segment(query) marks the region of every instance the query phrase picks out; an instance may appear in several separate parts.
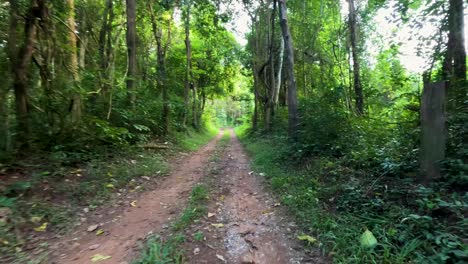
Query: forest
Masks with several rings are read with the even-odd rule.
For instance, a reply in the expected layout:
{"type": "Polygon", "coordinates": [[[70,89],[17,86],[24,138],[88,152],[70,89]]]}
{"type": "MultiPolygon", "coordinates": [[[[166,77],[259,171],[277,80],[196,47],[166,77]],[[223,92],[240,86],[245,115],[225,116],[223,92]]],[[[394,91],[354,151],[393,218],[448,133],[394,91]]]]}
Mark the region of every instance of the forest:
{"type": "Polygon", "coordinates": [[[1,0],[0,5],[0,203],[0,263],[266,263],[468,263],[468,118],[467,43],[468,2],[461,0],[31,0],[1,0]]]}

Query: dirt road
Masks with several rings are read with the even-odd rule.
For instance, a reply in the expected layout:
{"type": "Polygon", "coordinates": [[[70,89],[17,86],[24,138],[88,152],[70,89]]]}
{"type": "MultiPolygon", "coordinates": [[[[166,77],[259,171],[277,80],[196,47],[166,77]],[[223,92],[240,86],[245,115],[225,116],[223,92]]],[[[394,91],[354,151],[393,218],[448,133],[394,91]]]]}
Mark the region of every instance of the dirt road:
{"type": "Polygon", "coordinates": [[[209,166],[214,166],[214,172],[209,175],[214,194],[209,209],[209,217],[192,226],[188,233],[204,231],[206,240],[201,242],[191,241],[185,243],[188,263],[246,263],[269,264],[304,263],[328,263],[325,259],[315,254],[306,254],[295,238],[294,225],[283,213],[278,203],[273,199],[271,194],[264,190],[263,178],[250,170],[249,160],[234,132],[231,130],[231,142],[219,156],[216,163],[209,166]],[[213,227],[222,224],[222,228],[213,227]],[[192,254],[199,250],[200,254],[192,254]]]}
{"type": "Polygon", "coordinates": [[[278,205],[264,189],[261,177],[250,171],[248,159],[232,130],[230,143],[220,152],[215,152],[216,146],[221,134],[200,150],[183,159],[173,168],[172,172],[159,187],[140,196],[136,207],[130,207],[121,216],[98,228],[105,230],[105,235],[97,236],[84,227],[62,242],[63,247],[58,248],[54,254],[55,263],[91,263],[90,259],[97,253],[113,257],[98,263],[114,263],[118,264],[129,263],[137,256],[138,241],[143,240],[149,232],[160,233],[174,219],[185,205],[192,186],[201,181],[209,181],[212,193],[208,209],[209,214],[185,231],[188,234],[202,230],[205,236],[204,241],[196,241],[189,239],[183,244],[187,262],[192,263],[257,263],[272,264],[295,263],[327,263],[321,258],[308,255],[297,244],[291,227],[295,225],[282,216],[278,205]],[[217,155],[216,159],[209,159],[213,155],[217,155]]]}

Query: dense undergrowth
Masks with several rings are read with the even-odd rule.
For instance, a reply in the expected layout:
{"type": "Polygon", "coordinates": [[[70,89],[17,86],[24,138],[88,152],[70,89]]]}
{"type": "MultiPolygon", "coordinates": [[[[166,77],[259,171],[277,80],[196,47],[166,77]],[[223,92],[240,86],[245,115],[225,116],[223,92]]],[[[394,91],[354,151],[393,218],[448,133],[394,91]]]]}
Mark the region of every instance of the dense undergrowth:
{"type": "Polygon", "coordinates": [[[181,151],[192,151],[207,143],[218,131],[214,126],[209,125],[198,131],[192,130],[174,135],[158,143],[163,148],[147,148],[138,145],[122,144],[110,146],[99,145],[88,151],[77,148],[58,149],[54,151],[37,153],[29,157],[0,164],[0,173],[9,176],[0,186],[0,262],[11,263],[15,261],[24,262],[28,259],[29,250],[33,249],[37,252],[45,252],[49,246],[47,242],[40,240],[48,237],[52,234],[64,234],[75,223],[75,219],[82,209],[93,210],[109,201],[116,193],[123,194],[143,191],[158,177],[166,175],[169,169],[166,159],[181,151]],[[29,247],[40,241],[40,246],[29,247]]]}
{"type": "Polygon", "coordinates": [[[277,119],[278,129],[265,136],[262,131],[254,132],[247,126],[236,127],[236,132],[252,157],[252,166],[256,172],[265,174],[274,192],[278,194],[282,202],[296,218],[304,232],[308,232],[317,236],[319,242],[318,246],[337,263],[462,263],[468,259],[466,210],[468,206],[468,197],[461,185],[454,189],[452,183],[460,180],[447,180],[447,178],[466,176],[466,170],[455,169],[456,174],[449,175],[447,170],[444,178],[429,185],[422,185],[417,180],[417,151],[411,151],[414,143],[399,140],[411,139],[411,135],[399,136],[398,129],[381,129],[378,123],[367,120],[351,123],[344,117],[321,115],[309,115],[303,131],[308,131],[298,143],[291,144],[277,119]],[[359,242],[360,235],[368,228],[377,239],[378,244],[374,249],[363,248],[359,242]]]}

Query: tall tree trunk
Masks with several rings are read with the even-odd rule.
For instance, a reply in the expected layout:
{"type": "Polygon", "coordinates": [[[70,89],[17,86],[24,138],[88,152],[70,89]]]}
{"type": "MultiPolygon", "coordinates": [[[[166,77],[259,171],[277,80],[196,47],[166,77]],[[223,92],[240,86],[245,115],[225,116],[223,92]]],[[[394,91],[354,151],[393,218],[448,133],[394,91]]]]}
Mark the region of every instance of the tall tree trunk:
{"type": "Polygon", "coordinates": [[[189,109],[189,92],[192,85],[192,56],[190,36],[190,24],[191,0],[185,0],[185,35],[186,57],[186,70],[185,75],[184,98],[184,104],[185,110],[184,108],[183,126],[186,127],[188,117],[189,109]]]}
{"type": "Polygon", "coordinates": [[[131,106],[134,107],[136,98],[136,69],[137,65],[136,50],[136,0],[126,0],[127,31],[126,36],[128,56],[128,65],[126,87],[127,85],[128,100],[131,106]]]}
{"type": "Polygon", "coordinates": [[[46,8],[43,2],[36,0],[32,1],[28,12],[26,18],[24,33],[24,39],[19,49],[17,49],[17,43],[18,39],[17,35],[17,31],[19,15],[19,8],[17,0],[10,0],[10,23],[8,43],[9,56],[13,73],[13,85],[15,98],[16,120],[16,138],[17,144],[20,149],[24,149],[29,146],[28,142],[30,133],[28,104],[28,97],[27,88],[29,77],[29,68],[33,52],[34,52],[34,45],[36,37],[37,29],[36,23],[37,19],[37,8],[41,9],[46,8]]]}
{"type": "MultiPolygon", "coordinates": [[[[466,81],[467,78],[466,73],[466,53],[464,45],[464,31],[463,0],[449,0],[448,21],[448,31],[449,29],[447,48],[443,68],[443,79],[454,82],[455,84],[461,81],[466,81]]],[[[450,94],[456,94],[452,90],[450,94]]]]}
{"type": "Polygon", "coordinates": [[[81,70],[85,70],[86,60],[86,55],[88,40],[87,27],[87,23],[86,12],[83,12],[81,19],[81,27],[82,27],[80,31],[81,32],[80,36],[79,49],[79,61],[78,63],[81,70]]]}
{"type": "Polygon", "coordinates": [[[253,46],[254,51],[252,57],[252,69],[254,81],[253,85],[254,91],[254,111],[252,119],[252,128],[254,131],[257,130],[258,126],[258,110],[259,104],[258,93],[259,79],[257,69],[257,63],[256,56],[258,56],[259,42],[259,32],[258,28],[259,26],[254,16],[251,16],[252,26],[253,27],[254,47],[253,46]]]}
{"type": "Polygon", "coordinates": [[[273,95],[273,102],[275,107],[277,107],[278,106],[279,94],[281,86],[282,80],[282,69],[283,65],[284,49],[284,39],[281,39],[280,46],[279,58],[277,75],[276,80],[276,84],[273,95]]]}
{"type": "Polygon", "coordinates": [[[466,63],[465,38],[464,33],[464,5],[463,0],[450,0],[449,15],[449,36],[452,40],[452,47],[453,61],[453,76],[457,82],[460,81],[466,81],[467,79],[466,70],[467,72],[466,63]]]}
{"type": "Polygon", "coordinates": [[[258,87],[259,83],[258,78],[256,66],[256,65],[255,61],[252,66],[253,70],[252,68],[254,80],[253,86],[254,84],[254,110],[252,124],[252,128],[253,130],[257,130],[258,126],[258,108],[259,102],[258,95],[258,87]]]}
{"type": "Polygon", "coordinates": [[[80,78],[78,65],[77,44],[76,30],[75,21],[75,9],[74,0],[67,0],[68,15],[68,19],[67,23],[69,28],[68,39],[69,43],[69,68],[71,72],[73,80],[74,86],[75,86],[72,97],[71,118],[72,123],[76,123],[81,120],[82,110],[81,96],[79,92],[79,86],[80,78]]]}
{"type": "Polygon", "coordinates": [[[269,77],[270,81],[269,84],[269,88],[266,93],[267,97],[267,101],[265,105],[265,131],[269,131],[271,127],[271,118],[273,113],[274,101],[274,95],[276,87],[276,75],[274,59],[274,52],[275,30],[275,19],[277,7],[277,0],[273,0],[273,9],[270,15],[270,31],[271,33],[269,43],[269,61],[268,59],[269,65],[269,77]]]}
{"type": "Polygon", "coordinates": [[[197,90],[197,86],[194,84],[193,83],[192,90],[192,126],[196,129],[200,128],[199,127],[198,120],[198,101],[197,90]]]}
{"type": "Polygon", "coordinates": [[[357,41],[357,29],[356,12],[354,4],[354,0],[348,0],[349,6],[349,27],[350,33],[351,47],[353,62],[354,87],[355,95],[355,101],[356,111],[358,115],[364,115],[364,103],[363,92],[360,77],[360,69],[359,54],[357,41]]]}
{"type": "Polygon", "coordinates": [[[288,80],[289,80],[287,97],[288,105],[288,127],[289,137],[294,140],[298,139],[297,138],[298,122],[298,111],[297,94],[297,90],[294,69],[294,53],[292,37],[290,31],[288,23],[287,11],[286,0],[279,0],[279,13],[281,29],[285,44],[285,50],[286,66],[288,73],[288,80]]]}
{"type": "Polygon", "coordinates": [[[108,84],[108,70],[110,62],[106,50],[106,46],[109,42],[107,41],[111,34],[112,27],[111,26],[112,21],[111,20],[112,15],[110,15],[113,11],[113,0],[107,0],[103,15],[102,24],[99,34],[98,50],[99,52],[99,62],[101,82],[100,84],[102,98],[106,101],[108,94],[110,88],[108,84]]]}
{"type": "Polygon", "coordinates": [[[158,26],[154,11],[150,2],[149,5],[153,34],[157,44],[157,53],[158,75],[158,83],[162,90],[163,108],[162,114],[161,116],[163,128],[163,134],[167,135],[170,125],[170,106],[168,90],[167,83],[166,60],[167,49],[171,41],[171,22],[172,18],[168,21],[167,30],[167,39],[165,44],[163,44],[162,33],[163,35],[162,25],[158,26]]]}
{"type": "Polygon", "coordinates": [[[0,124],[3,124],[0,128],[0,152],[8,151],[9,149],[9,137],[10,139],[9,132],[9,107],[9,101],[7,98],[9,89],[3,89],[7,87],[1,87],[0,90],[0,124]]]}
{"type": "Polygon", "coordinates": [[[455,111],[459,111],[459,108],[463,106],[466,99],[466,82],[467,78],[466,73],[466,56],[464,34],[464,5],[463,0],[449,0],[448,21],[448,38],[447,47],[443,64],[442,75],[443,80],[447,81],[448,98],[447,107],[450,112],[455,111]]]}

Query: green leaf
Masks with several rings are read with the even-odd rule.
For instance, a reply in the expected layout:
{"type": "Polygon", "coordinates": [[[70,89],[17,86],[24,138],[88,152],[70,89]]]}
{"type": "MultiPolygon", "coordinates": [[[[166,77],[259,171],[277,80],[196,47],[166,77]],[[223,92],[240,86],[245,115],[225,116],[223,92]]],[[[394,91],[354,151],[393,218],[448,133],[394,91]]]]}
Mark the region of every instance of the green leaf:
{"type": "Polygon", "coordinates": [[[302,234],[304,235],[298,235],[297,238],[302,241],[308,241],[310,243],[314,243],[318,240],[317,239],[309,235],[302,234]]]}
{"type": "Polygon", "coordinates": [[[374,236],[372,232],[366,229],[362,235],[361,234],[360,242],[362,247],[369,248],[374,248],[377,244],[377,240],[374,236]]]}
{"type": "Polygon", "coordinates": [[[41,226],[34,228],[35,231],[40,232],[45,232],[47,228],[48,224],[47,222],[43,223],[41,226]]]}
{"type": "Polygon", "coordinates": [[[92,262],[96,262],[106,260],[111,258],[111,256],[107,256],[99,254],[95,254],[95,255],[91,257],[91,260],[92,262]]]}

